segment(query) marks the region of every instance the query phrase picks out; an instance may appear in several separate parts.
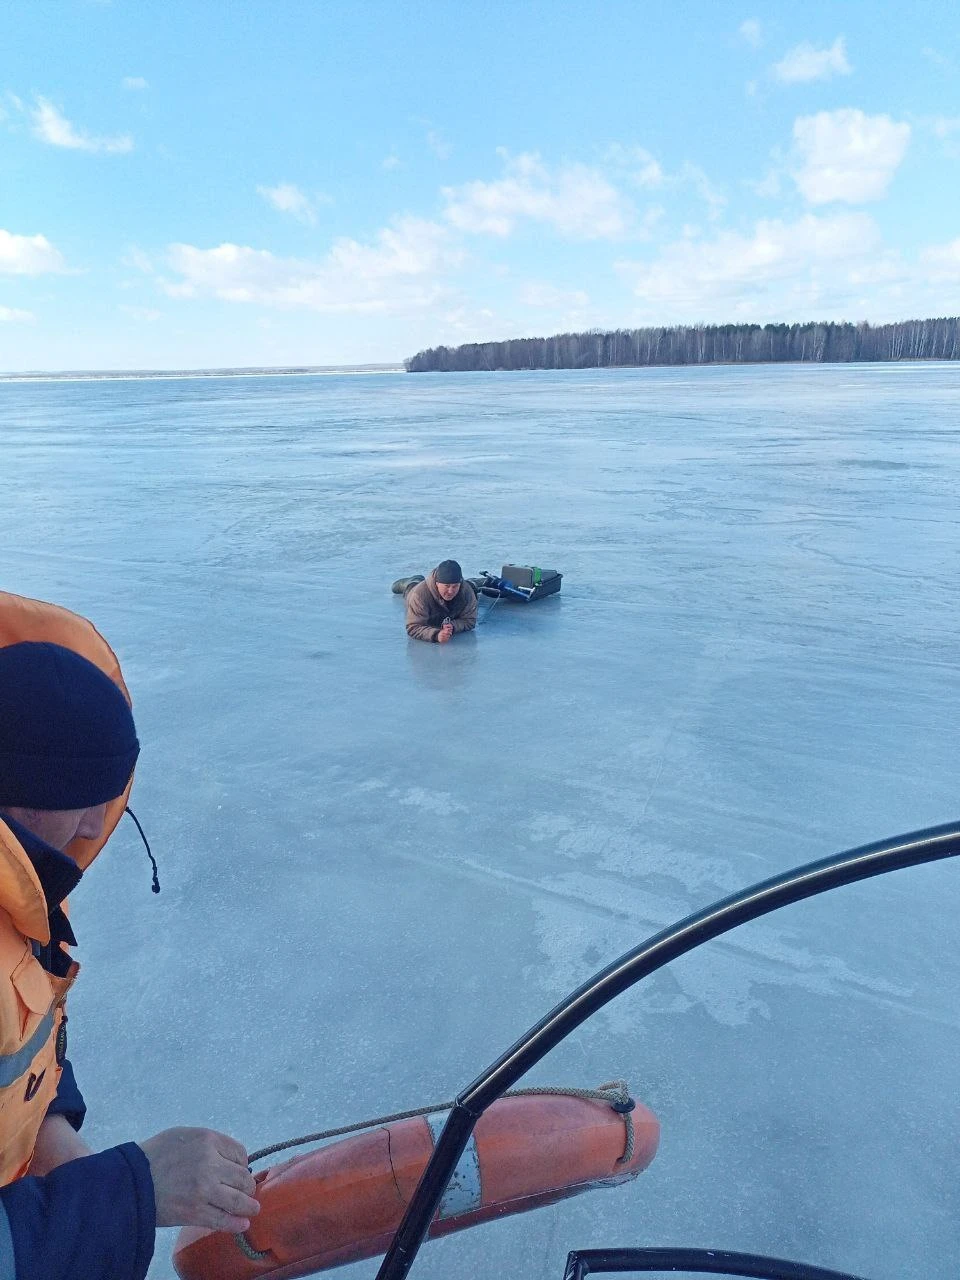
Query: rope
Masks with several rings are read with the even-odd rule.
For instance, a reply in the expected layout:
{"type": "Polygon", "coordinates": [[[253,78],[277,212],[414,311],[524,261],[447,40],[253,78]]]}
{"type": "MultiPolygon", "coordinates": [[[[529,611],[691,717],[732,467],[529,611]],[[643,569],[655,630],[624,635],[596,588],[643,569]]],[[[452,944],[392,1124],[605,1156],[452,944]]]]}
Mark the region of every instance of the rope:
{"type": "Polygon", "coordinates": [[[256,1250],[251,1246],[242,1233],[239,1233],[234,1236],[235,1241],[243,1254],[251,1261],[257,1262],[261,1261],[268,1256],[270,1250],[260,1251],[256,1250]]]}
{"type": "MultiPolygon", "coordinates": [[[[546,1086],[508,1091],[501,1096],[507,1097],[549,1095],[575,1097],[606,1102],[623,1117],[625,1129],[625,1150],[616,1163],[629,1163],[633,1156],[635,1145],[635,1131],[632,1114],[636,1104],[630,1095],[626,1081],[618,1080],[601,1084],[595,1090],[546,1086]]],[[[456,1101],[448,1101],[428,1106],[394,1113],[354,1124],[302,1136],[259,1149],[248,1156],[248,1165],[252,1164],[268,1156],[294,1147],[337,1137],[415,1117],[453,1109],[456,1101]]],[[[241,1251],[250,1261],[262,1261],[271,1251],[258,1251],[252,1247],[241,1232],[233,1237],[241,1251]]]]}
{"type": "Polygon", "coordinates": [[[486,607],[478,618],[478,626],[483,625],[496,606],[503,597],[499,595],[494,597],[491,604],[486,607]]]}

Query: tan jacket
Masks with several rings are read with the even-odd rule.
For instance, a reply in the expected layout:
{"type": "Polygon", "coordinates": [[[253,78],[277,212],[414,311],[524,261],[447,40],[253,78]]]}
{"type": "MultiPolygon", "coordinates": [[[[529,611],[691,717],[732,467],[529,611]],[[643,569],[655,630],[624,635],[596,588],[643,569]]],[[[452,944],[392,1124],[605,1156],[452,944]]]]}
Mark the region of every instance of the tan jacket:
{"type": "Polygon", "coordinates": [[[406,598],[406,629],[409,637],[435,643],[444,620],[447,616],[452,620],[454,633],[470,631],[477,626],[477,597],[473,586],[467,582],[463,582],[457,595],[450,601],[443,600],[437,589],[434,569],[426,578],[409,592],[406,598]]]}

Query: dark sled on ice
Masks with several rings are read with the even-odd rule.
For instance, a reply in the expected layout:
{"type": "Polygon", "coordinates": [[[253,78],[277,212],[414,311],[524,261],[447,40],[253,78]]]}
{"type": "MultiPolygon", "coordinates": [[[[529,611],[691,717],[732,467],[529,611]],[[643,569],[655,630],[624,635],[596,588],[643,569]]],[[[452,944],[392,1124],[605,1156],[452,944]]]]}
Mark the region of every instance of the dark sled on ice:
{"type": "Polygon", "coordinates": [[[479,578],[469,579],[479,593],[489,597],[510,599],[529,602],[557,593],[561,590],[562,573],[551,569],[542,569],[536,566],[503,565],[499,576],[483,571],[479,578]]]}

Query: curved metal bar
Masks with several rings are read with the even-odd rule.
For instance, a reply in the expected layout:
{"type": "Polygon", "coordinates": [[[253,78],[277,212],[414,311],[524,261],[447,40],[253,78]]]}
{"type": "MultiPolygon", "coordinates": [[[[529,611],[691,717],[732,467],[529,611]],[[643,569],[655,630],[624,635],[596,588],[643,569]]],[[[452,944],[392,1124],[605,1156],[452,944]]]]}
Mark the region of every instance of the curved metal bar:
{"type": "Polygon", "coordinates": [[[761,882],[689,916],[621,956],[560,1003],[458,1095],[437,1144],[377,1274],[376,1280],[403,1280],[415,1260],[451,1175],[481,1114],[559,1042],[620,993],[678,957],[742,924],[782,907],[847,884],[903,868],[960,855],[960,823],[939,826],[865,845],[800,867],[761,882]]]}
{"type": "Polygon", "coordinates": [[[662,1271],[676,1271],[717,1274],[733,1277],[752,1277],[761,1280],[860,1280],[850,1274],[766,1256],[727,1251],[673,1247],[573,1251],[568,1256],[563,1280],[582,1280],[590,1274],[662,1271]]]}

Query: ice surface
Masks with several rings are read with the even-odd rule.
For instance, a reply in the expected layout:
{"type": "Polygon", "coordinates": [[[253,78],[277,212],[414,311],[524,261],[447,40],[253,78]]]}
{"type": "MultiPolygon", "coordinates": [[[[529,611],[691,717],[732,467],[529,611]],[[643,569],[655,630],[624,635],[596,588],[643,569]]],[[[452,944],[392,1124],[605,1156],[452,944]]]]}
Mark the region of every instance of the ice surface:
{"type": "MultiPolygon", "coordinates": [[[[124,825],[72,901],[83,972],[72,1003],[71,1055],[91,1110],[86,1137],[99,1147],[185,1122],[225,1128],[250,1146],[452,1096],[576,984],[658,928],[745,884],[844,847],[957,817],[959,369],[945,365],[680,369],[519,375],[375,376],[0,386],[2,587],[64,603],[94,618],[122,657],[144,745],[133,802],[160,860],[160,899],[133,825],[124,825]],[[441,648],[407,640],[391,580],[453,555],[472,573],[515,560],[563,570],[563,593],[530,606],[501,604],[478,632],[441,648]]],[[[638,1182],[425,1246],[411,1274],[424,1280],[560,1277],[570,1247],[667,1243],[764,1251],[884,1279],[957,1275],[960,865],[946,862],[845,889],[766,918],[683,959],[610,1006],[550,1055],[535,1081],[590,1086],[622,1074],[663,1121],[661,1154],[638,1182]]],[[[151,1278],[169,1278],[170,1231],[161,1235],[151,1278]]],[[[345,1280],[375,1275],[372,1261],[341,1272],[345,1280]]]]}

